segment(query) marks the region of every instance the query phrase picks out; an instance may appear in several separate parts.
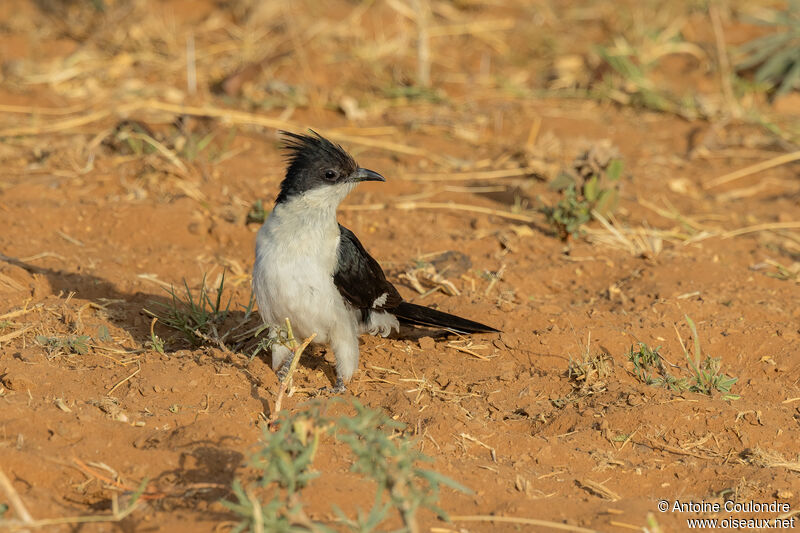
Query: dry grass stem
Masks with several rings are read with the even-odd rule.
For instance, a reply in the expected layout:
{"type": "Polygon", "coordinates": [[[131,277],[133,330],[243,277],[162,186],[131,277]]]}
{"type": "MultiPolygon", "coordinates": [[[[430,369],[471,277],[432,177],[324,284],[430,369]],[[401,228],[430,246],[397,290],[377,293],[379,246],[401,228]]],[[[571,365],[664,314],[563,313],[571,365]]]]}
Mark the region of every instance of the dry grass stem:
{"type": "Polygon", "coordinates": [[[611,501],[617,501],[621,499],[619,495],[601,483],[596,482],[589,479],[584,479],[586,480],[580,481],[580,484],[587,489],[596,494],[611,501]]]}
{"type": "Polygon", "coordinates": [[[678,223],[687,225],[696,230],[700,231],[714,229],[704,225],[690,217],[679,212],[670,202],[666,201],[668,209],[663,208],[641,197],[637,196],[637,203],[646,208],[651,210],[660,216],[678,223]]]}
{"type": "Polygon", "coordinates": [[[188,174],[188,169],[180,159],[174,152],[152,137],[144,133],[132,132],[119,135],[122,141],[126,138],[138,139],[145,142],[154,148],[160,153],[173,165],[177,168],[184,174],[188,174]]]}
{"type": "Polygon", "coordinates": [[[137,363],[137,369],[132,373],[126,377],[119,381],[114,385],[110,389],[107,394],[109,396],[119,387],[137,375],[141,370],[141,364],[137,363]]]}
{"type": "Polygon", "coordinates": [[[405,280],[418,292],[422,295],[426,296],[438,290],[450,296],[459,296],[460,292],[453,283],[442,276],[432,264],[426,264],[425,265],[405,272],[399,275],[399,279],[405,280]],[[429,289],[424,289],[423,282],[431,288],[429,289]]]}
{"type": "MultiPolygon", "coordinates": [[[[96,111],[85,115],[54,122],[47,122],[33,126],[24,126],[8,128],[4,130],[0,130],[0,137],[9,137],[33,135],[37,135],[60,132],[72,129],[99,121],[111,115],[112,111],[108,108],[100,111],[96,111]]],[[[123,112],[127,110],[125,105],[122,109],[117,109],[118,112],[123,112]]]]}
{"type": "Polygon", "coordinates": [[[685,450],[658,442],[647,436],[648,442],[633,440],[634,443],[655,449],[659,449],[668,452],[678,455],[691,456],[699,459],[712,460],[713,457],[685,450]]]}
{"type": "Polygon", "coordinates": [[[6,320],[18,317],[28,313],[32,311],[41,309],[41,304],[38,304],[32,307],[27,307],[27,301],[22,309],[14,311],[8,312],[0,316],[0,320],[6,320]]]}
{"type": "Polygon", "coordinates": [[[790,229],[800,229],[800,221],[791,221],[789,222],[765,223],[741,228],[724,233],[720,236],[725,239],[756,232],[790,229]]]}
{"type": "MultiPolygon", "coordinates": [[[[30,126],[14,127],[0,130],[0,137],[26,136],[67,131],[78,127],[97,122],[113,115],[128,116],[138,112],[157,111],[165,112],[180,116],[186,115],[219,119],[229,124],[260,126],[280,130],[300,131],[306,129],[301,124],[257,114],[212,106],[188,106],[150,99],[119,105],[114,110],[108,109],[92,112],[88,114],[59,121],[30,126]]],[[[338,141],[381,149],[402,154],[423,157],[446,164],[448,160],[426,150],[394,142],[343,134],[332,128],[332,130],[319,130],[320,133],[338,141]]]]}
{"type": "Polygon", "coordinates": [[[762,467],[777,468],[784,468],[793,472],[800,473],[800,461],[787,461],[780,452],[769,450],[765,450],[757,446],[755,449],[747,450],[743,455],[746,462],[762,467]]]}
{"type": "Polygon", "coordinates": [[[413,403],[419,403],[422,397],[423,393],[427,392],[432,398],[442,396],[443,401],[454,402],[459,402],[466,398],[479,396],[475,393],[464,393],[444,390],[423,376],[422,378],[402,378],[398,379],[399,382],[414,383],[418,385],[416,388],[406,390],[405,393],[417,393],[413,403]]]}
{"type": "Polygon", "coordinates": [[[5,342],[7,342],[22,335],[26,332],[33,328],[35,326],[27,326],[27,327],[20,329],[5,335],[0,336],[0,345],[5,342]]]}
{"type": "Polygon", "coordinates": [[[383,210],[393,208],[407,211],[421,209],[438,209],[462,211],[497,216],[508,219],[530,223],[534,223],[537,219],[535,216],[513,213],[509,211],[500,210],[479,206],[449,202],[443,203],[407,201],[408,202],[365,204],[356,206],[352,205],[348,206],[342,206],[340,210],[349,211],[372,211],[383,210]]]}
{"type": "Polygon", "coordinates": [[[112,492],[112,515],[95,515],[35,520],[29,513],[17,492],[4,472],[0,468],[0,487],[5,493],[11,506],[19,517],[19,520],[12,520],[0,519],[0,526],[7,527],[9,531],[26,531],[33,529],[46,528],[59,525],[106,522],[119,522],[129,515],[139,507],[139,500],[135,501],[125,509],[119,510],[118,495],[112,492]]]}
{"type": "Polygon", "coordinates": [[[15,488],[2,469],[0,469],[0,488],[2,488],[11,506],[22,522],[29,525],[33,523],[34,521],[21,499],[15,488]]]}
{"type": "Polygon", "coordinates": [[[708,3],[708,9],[715,38],[715,42],[719,66],[720,81],[722,88],[724,99],[729,112],[734,118],[738,118],[741,114],[741,109],[735,97],[731,80],[733,79],[729,56],[727,47],[718,4],[715,2],[708,3]]]}
{"type": "Polygon", "coordinates": [[[489,451],[493,462],[497,463],[496,449],[486,444],[474,437],[470,435],[465,433],[461,433],[460,436],[462,438],[470,441],[481,446],[489,451]]]}
{"type": "Polygon", "coordinates": [[[491,274],[491,279],[489,283],[484,292],[484,297],[488,297],[491,292],[499,280],[501,280],[505,272],[506,268],[506,264],[502,264],[496,272],[491,274]]]}
{"type": "Polygon", "coordinates": [[[429,31],[430,27],[431,9],[428,0],[412,0],[416,16],[415,19],[417,26],[417,80],[421,87],[430,87],[431,83],[431,67],[430,36],[429,31]]]}
{"type": "Polygon", "coordinates": [[[592,215],[601,223],[605,231],[600,231],[587,228],[586,231],[591,242],[602,244],[627,251],[632,255],[639,257],[655,258],[663,249],[663,238],[675,238],[680,237],[674,233],[646,228],[618,228],[598,212],[593,211],[592,215]]]}
{"type": "Polygon", "coordinates": [[[540,168],[530,166],[517,168],[485,171],[475,171],[452,173],[431,173],[402,175],[401,179],[409,181],[420,182],[438,182],[461,181],[482,181],[530,175],[540,170],[540,168]]]}
{"type": "Polygon", "coordinates": [[[467,354],[482,360],[487,361],[491,360],[492,358],[482,355],[474,351],[477,347],[469,345],[465,346],[457,345],[451,342],[445,346],[467,354]]]}
{"type": "Polygon", "coordinates": [[[36,115],[50,115],[54,116],[63,115],[67,115],[83,111],[87,111],[87,107],[83,105],[75,105],[56,108],[50,107],[38,107],[15,105],[10,105],[0,104],[0,112],[36,115]]]}
{"type": "Polygon", "coordinates": [[[452,202],[443,203],[429,202],[403,202],[389,206],[402,210],[431,209],[440,209],[461,211],[498,216],[503,218],[525,222],[532,223],[537,219],[533,216],[513,213],[512,212],[471,205],[459,204],[452,202]]]}
{"type": "Polygon", "coordinates": [[[293,331],[288,317],[286,323],[289,347],[292,351],[292,361],[285,377],[281,380],[278,392],[273,409],[269,416],[268,423],[271,427],[274,425],[282,408],[282,403],[284,398],[292,384],[292,377],[298,365],[303,352],[316,336],[315,332],[298,345],[293,333],[293,331]]]}
{"type": "Polygon", "coordinates": [[[486,515],[462,515],[457,516],[450,516],[451,521],[456,522],[493,522],[515,524],[533,526],[577,533],[600,533],[595,530],[552,521],[520,517],[513,517],[486,515]]]}
{"type": "Polygon", "coordinates": [[[635,525],[617,521],[611,520],[609,524],[614,526],[636,531],[640,532],[647,529],[640,526],[635,525]]]}
{"type": "Polygon", "coordinates": [[[703,188],[707,190],[742,178],[765,170],[789,163],[800,160],[800,151],[797,151],[775,157],[770,159],[718,177],[711,180],[703,185],[703,188]]]}

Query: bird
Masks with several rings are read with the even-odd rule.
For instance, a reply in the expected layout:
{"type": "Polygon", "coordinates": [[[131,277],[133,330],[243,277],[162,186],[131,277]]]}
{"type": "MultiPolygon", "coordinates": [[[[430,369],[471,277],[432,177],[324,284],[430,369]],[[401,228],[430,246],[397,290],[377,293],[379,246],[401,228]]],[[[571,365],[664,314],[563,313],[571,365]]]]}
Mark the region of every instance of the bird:
{"type": "Polygon", "coordinates": [[[287,166],[274,207],[257,233],[252,281],[255,298],[271,344],[272,366],[281,381],[285,378],[291,365],[293,352],[280,339],[280,327],[288,317],[295,337],[306,338],[315,333],[314,344],[328,344],[334,354],[336,378],[334,387],[324,389],[334,393],[343,393],[359,364],[359,335],[366,334],[386,337],[401,324],[443,329],[465,334],[499,332],[494,327],[405,301],[386,276],[378,262],[369,254],[353,232],[337,222],[337,209],[340,203],[359,183],[368,181],[385,182],[385,177],[374,171],[359,167],[354,158],[339,145],[310,130],[310,135],[281,131],[287,166]]]}

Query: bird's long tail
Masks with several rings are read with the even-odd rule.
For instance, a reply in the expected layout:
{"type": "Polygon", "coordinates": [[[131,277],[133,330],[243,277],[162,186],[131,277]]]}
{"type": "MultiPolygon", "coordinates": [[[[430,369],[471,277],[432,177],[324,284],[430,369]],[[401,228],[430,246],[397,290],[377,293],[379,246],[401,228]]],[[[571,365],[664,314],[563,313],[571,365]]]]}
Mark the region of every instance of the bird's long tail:
{"type": "Polygon", "coordinates": [[[483,324],[429,308],[407,302],[401,302],[398,307],[392,310],[401,323],[423,326],[442,328],[455,331],[461,333],[478,333],[499,332],[499,330],[483,324]]]}

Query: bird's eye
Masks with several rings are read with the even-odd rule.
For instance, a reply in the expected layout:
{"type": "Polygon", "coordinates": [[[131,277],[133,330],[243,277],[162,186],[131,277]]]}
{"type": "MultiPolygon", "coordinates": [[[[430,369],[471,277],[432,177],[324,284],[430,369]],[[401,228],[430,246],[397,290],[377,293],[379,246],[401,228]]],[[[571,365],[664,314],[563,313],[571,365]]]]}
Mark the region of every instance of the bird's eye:
{"type": "Polygon", "coordinates": [[[334,181],[338,178],[338,173],[334,170],[327,170],[325,173],[325,179],[329,181],[334,181]]]}

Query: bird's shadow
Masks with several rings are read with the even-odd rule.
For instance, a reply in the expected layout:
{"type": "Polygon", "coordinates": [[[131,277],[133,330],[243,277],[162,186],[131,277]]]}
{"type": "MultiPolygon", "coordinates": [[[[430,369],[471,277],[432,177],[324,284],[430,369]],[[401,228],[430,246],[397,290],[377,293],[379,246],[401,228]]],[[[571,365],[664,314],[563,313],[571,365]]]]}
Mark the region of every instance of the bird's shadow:
{"type": "MultiPolygon", "coordinates": [[[[177,467],[163,471],[150,480],[147,485],[148,490],[156,490],[156,496],[142,500],[146,505],[162,511],[173,513],[186,513],[202,509],[203,519],[217,522],[234,521],[238,518],[235,512],[226,510],[213,504],[220,501],[233,498],[231,487],[234,481],[236,472],[246,462],[243,454],[224,445],[224,440],[236,440],[236,437],[224,436],[218,442],[204,441],[192,442],[167,448],[180,453],[177,467]]],[[[142,533],[148,531],[161,531],[160,527],[143,522],[134,515],[125,518],[111,525],[113,529],[122,533],[142,533]]],[[[112,499],[100,499],[89,507],[96,512],[103,512],[112,507],[112,499]]],[[[158,442],[148,444],[147,448],[159,448],[164,447],[158,442]]],[[[130,499],[131,492],[122,493],[121,500],[130,499]]],[[[73,531],[83,530],[77,526],[73,531]]]]}
{"type": "MultiPolygon", "coordinates": [[[[158,314],[163,310],[174,308],[176,304],[170,291],[165,288],[160,291],[148,292],[137,291],[132,293],[122,291],[111,281],[89,273],[75,272],[40,266],[0,254],[0,264],[5,263],[22,269],[35,276],[44,276],[53,294],[74,294],[77,298],[94,302],[103,307],[106,321],[126,332],[137,346],[153,346],[153,336],[151,332],[152,317],[145,310],[158,314]]],[[[245,352],[227,351],[218,356],[228,364],[241,370],[246,375],[257,398],[266,406],[266,400],[257,396],[258,386],[265,384],[254,374],[246,369],[252,358],[246,354],[247,350],[253,350],[258,340],[252,337],[237,344],[245,348],[245,352]]],[[[179,332],[163,325],[158,321],[155,326],[155,333],[165,339],[165,349],[170,353],[180,349],[196,347],[179,332]]],[[[227,310],[224,323],[219,326],[226,329],[233,324],[248,326],[239,328],[240,333],[245,333],[247,329],[258,324],[257,317],[243,309],[232,309],[227,310]]],[[[178,298],[185,299],[182,287],[172,289],[178,298]]],[[[262,352],[259,356],[269,361],[271,355],[262,352]]],[[[81,333],[92,336],[97,333],[87,329],[81,333]]],[[[206,340],[202,340],[207,346],[220,347],[206,340]]]]}

